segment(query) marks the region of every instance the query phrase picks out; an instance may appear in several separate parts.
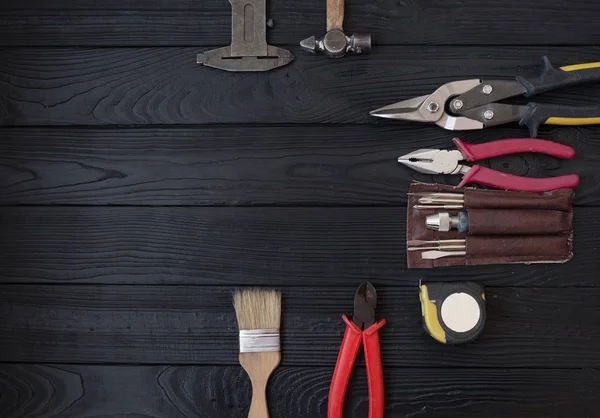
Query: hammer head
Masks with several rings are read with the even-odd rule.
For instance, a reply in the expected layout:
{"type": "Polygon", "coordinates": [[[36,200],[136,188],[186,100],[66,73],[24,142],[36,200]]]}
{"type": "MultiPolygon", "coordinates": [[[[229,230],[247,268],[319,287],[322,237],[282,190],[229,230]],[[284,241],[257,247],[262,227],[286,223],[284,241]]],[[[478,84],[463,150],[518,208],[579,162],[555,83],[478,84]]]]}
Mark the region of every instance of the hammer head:
{"type": "Polygon", "coordinates": [[[348,51],[357,54],[362,54],[369,53],[371,49],[371,38],[370,34],[354,34],[348,38],[341,30],[336,29],[330,31],[321,39],[317,39],[313,36],[302,41],[300,44],[305,51],[313,53],[320,52],[332,58],[339,58],[344,56],[348,51]]]}

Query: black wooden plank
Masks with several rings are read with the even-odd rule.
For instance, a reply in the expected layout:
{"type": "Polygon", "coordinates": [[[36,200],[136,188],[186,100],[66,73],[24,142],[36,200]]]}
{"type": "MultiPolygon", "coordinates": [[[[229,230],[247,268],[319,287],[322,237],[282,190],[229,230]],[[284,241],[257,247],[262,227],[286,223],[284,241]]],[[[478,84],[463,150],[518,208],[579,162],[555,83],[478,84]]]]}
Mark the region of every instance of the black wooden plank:
{"type": "MultiPolygon", "coordinates": [[[[436,148],[452,147],[449,135],[441,134],[437,128],[401,124],[397,127],[360,125],[278,126],[229,126],[225,127],[116,129],[110,128],[5,128],[0,146],[0,203],[4,205],[34,204],[155,205],[405,205],[407,188],[410,180],[457,184],[461,176],[434,176],[421,174],[397,164],[396,157],[423,147],[436,148]]],[[[576,205],[600,205],[600,129],[588,127],[555,129],[546,137],[576,148],[577,159],[566,161],[538,154],[500,157],[492,161],[492,167],[516,175],[546,177],[572,173],[580,174],[581,184],[576,191],[576,205]]],[[[481,143],[498,139],[496,130],[460,132],[462,140],[481,143]]],[[[521,128],[502,129],[506,137],[518,137],[521,128]]]]}
{"type": "MultiPolygon", "coordinates": [[[[3,362],[200,364],[209,365],[233,365],[238,363],[237,327],[232,305],[233,287],[182,286],[37,286],[3,285],[0,297],[0,350],[3,362]]],[[[600,290],[593,288],[505,288],[489,287],[487,291],[488,319],[484,333],[477,341],[467,346],[452,347],[437,343],[422,331],[417,284],[409,288],[382,286],[375,280],[378,291],[377,315],[388,320],[380,335],[382,358],[385,365],[407,367],[490,367],[595,368],[600,360],[600,312],[597,308],[600,290]]],[[[343,287],[283,287],[284,304],[282,324],[283,364],[290,366],[323,365],[334,367],[345,326],[340,315],[351,314],[355,287],[349,283],[343,287]]]]}
{"type": "MultiPolygon", "coordinates": [[[[343,60],[331,61],[319,56],[306,56],[285,67],[269,73],[227,73],[219,70],[198,67],[194,60],[199,48],[108,48],[94,49],[42,48],[6,49],[0,52],[3,68],[0,74],[0,125],[27,125],[194,124],[217,123],[325,123],[338,122],[399,125],[403,122],[377,119],[369,115],[369,111],[395,101],[430,93],[441,84],[452,80],[476,77],[512,77],[518,74],[533,74],[539,72],[538,58],[551,52],[553,61],[558,65],[595,61],[600,55],[600,49],[577,47],[548,48],[542,47],[453,47],[383,47],[371,55],[347,57],[343,60]]],[[[546,99],[558,104],[573,105],[598,102],[600,84],[593,84],[546,94],[546,99]]],[[[451,136],[439,128],[439,135],[451,136]]],[[[540,134],[545,135],[550,130],[544,129],[540,134]]],[[[503,131],[496,129],[500,137],[503,131]]]]}
{"type": "MultiPolygon", "coordinates": [[[[224,418],[246,416],[251,394],[250,382],[240,367],[230,366],[199,367],[137,366],[40,365],[0,364],[0,387],[3,395],[0,399],[0,413],[4,418],[41,417],[59,416],[65,418],[110,417],[181,418],[185,417],[224,418]]],[[[595,417],[600,407],[598,373],[591,370],[430,369],[410,368],[406,369],[386,367],[384,371],[386,416],[403,417],[440,417],[487,416],[493,411],[493,416],[528,417],[595,417]]],[[[279,367],[270,379],[269,402],[271,417],[308,418],[325,417],[332,368],[299,367],[279,367]]],[[[367,381],[362,370],[356,372],[346,396],[345,417],[366,417],[368,413],[367,381]]]]}
{"type": "MultiPolygon", "coordinates": [[[[501,3],[466,0],[461,1],[427,0],[404,2],[385,0],[367,2],[359,0],[347,0],[345,26],[348,31],[372,32],[375,44],[437,44],[592,45],[600,35],[600,4],[584,0],[572,0],[565,4],[533,0],[526,2],[506,0],[501,3]],[[578,26],[573,31],[573,21],[578,26]]],[[[19,2],[5,2],[1,7],[0,41],[2,45],[22,46],[89,45],[205,46],[229,44],[231,31],[231,8],[226,0],[179,1],[169,0],[152,1],[132,0],[119,2],[115,0],[91,1],[55,1],[28,0],[19,2]]],[[[269,16],[275,20],[275,28],[269,31],[269,39],[272,43],[297,45],[300,40],[312,35],[322,35],[325,29],[325,0],[279,0],[268,2],[269,16]]]]}
{"type": "Polygon", "coordinates": [[[243,208],[79,207],[12,207],[0,209],[0,226],[3,236],[0,246],[0,282],[22,283],[189,284],[341,285],[354,287],[368,277],[378,282],[412,287],[421,279],[473,279],[500,286],[597,286],[600,259],[595,252],[598,231],[595,227],[600,217],[600,208],[575,208],[575,257],[570,263],[542,265],[504,265],[446,269],[406,270],[405,233],[406,209],[399,207],[377,208],[243,208]]]}

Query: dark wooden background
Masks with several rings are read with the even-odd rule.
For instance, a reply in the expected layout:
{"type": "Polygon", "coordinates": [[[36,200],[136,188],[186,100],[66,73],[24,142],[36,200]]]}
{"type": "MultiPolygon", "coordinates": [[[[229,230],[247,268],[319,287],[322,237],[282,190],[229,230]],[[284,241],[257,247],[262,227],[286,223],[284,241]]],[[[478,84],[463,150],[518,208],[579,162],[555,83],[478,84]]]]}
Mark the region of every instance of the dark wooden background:
{"type": "MultiPolygon", "coordinates": [[[[379,315],[389,321],[381,333],[388,417],[596,417],[600,415],[600,174],[600,127],[542,128],[540,136],[576,147],[577,159],[567,162],[535,154],[498,158],[490,166],[520,175],[580,174],[575,213],[575,258],[565,265],[507,266],[410,271],[405,268],[405,203],[410,180],[456,183],[455,178],[417,174],[396,164],[396,157],[420,147],[449,147],[454,133],[432,126],[380,120],[367,115],[376,107],[433,91],[442,82],[473,77],[506,77],[536,73],[541,56],[548,55],[557,66],[600,60],[600,3],[595,1],[347,0],[346,29],[373,33],[373,54],[334,61],[304,54],[297,45],[300,39],[325,32],[325,0],[269,0],[269,15],[276,21],[268,42],[290,49],[297,57],[291,65],[263,74],[228,73],[195,65],[195,54],[230,42],[230,4],[225,0],[5,0],[0,9],[0,417],[130,418],[245,417],[251,388],[237,361],[237,329],[230,296],[236,286],[267,285],[283,289],[283,360],[272,379],[268,394],[273,418],[325,418],[329,384],[344,329],[340,314],[351,312],[354,289],[368,278],[379,290],[379,315]],[[421,332],[418,280],[478,280],[487,286],[490,317],[483,337],[465,348],[439,345],[421,332]]],[[[360,360],[348,394],[346,417],[367,417],[368,401],[364,362],[360,360]]],[[[600,83],[547,94],[545,100],[560,104],[600,104],[600,83]]],[[[514,125],[458,134],[473,143],[526,135],[526,130],[514,125]]]]}

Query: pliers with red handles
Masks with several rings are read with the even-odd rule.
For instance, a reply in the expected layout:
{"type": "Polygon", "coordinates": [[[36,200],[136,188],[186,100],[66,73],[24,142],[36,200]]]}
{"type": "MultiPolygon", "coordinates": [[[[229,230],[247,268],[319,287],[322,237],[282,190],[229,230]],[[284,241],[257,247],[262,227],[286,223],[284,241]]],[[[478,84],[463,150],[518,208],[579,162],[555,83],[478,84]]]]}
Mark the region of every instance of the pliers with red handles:
{"type": "Polygon", "coordinates": [[[376,290],[371,283],[365,282],[358,289],[355,295],[354,306],[354,314],[351,322],[344,314],[342,318],[347,325],[334,372],[329,394],[328,407],[328,418],[341,418],[342,414],[345,395],[351,374],[361,343],[364,345],[364,350],[368,380],[369,398],[369,418],[382,418],[384,410],[384,395],[382,365],[380,356],[379,329],[385,324],[385,320],[375,321],[375,311],[377,300],[376,290]]]}
{"type": "Polygon", "coordinates": [[[465,174],[458,187],[462,187],[469,183],[476,183],[502,189],[532,192],[543,192],[563,188],[573,188],[579,184],[579,177],[574,174],[556,177],[544,178],[531,178],[517,176],[501,172],[477,165],[470,167],[458,163],[463,160],[472,161],[477,161],[494,157],[519,153],[541,153],[565,159],[572,159],[575,155],[574,149],[568,146],[545,140],[530,138],[508,139],[473,145],[464,144],[459,138],[453,138],[457,150],[421,149],[397,158],[399,162],[419,172],[426,174],[465,174]]]}

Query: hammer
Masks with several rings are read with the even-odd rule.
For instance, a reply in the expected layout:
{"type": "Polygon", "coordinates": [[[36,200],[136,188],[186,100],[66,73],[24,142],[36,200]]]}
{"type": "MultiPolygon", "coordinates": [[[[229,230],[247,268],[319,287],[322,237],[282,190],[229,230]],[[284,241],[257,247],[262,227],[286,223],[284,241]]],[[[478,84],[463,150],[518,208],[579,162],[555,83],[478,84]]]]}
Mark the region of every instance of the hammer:
{"type": "Polygon", "coordinates": [[[313,53],[320,52],[332,58],[341,58],[348,52],[359,54],[369,53],[371,49],[371,34],[354,34],[348,37],[343,31],[344,9],[344,0],[327,0],[327,32],[323,38],[317,40],[314,35],[302,41],[300,44],[305,51],[313,53]]]}

